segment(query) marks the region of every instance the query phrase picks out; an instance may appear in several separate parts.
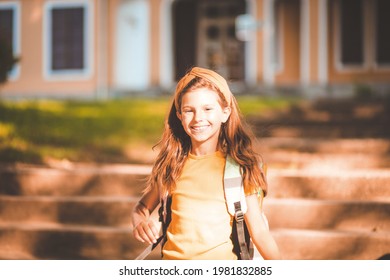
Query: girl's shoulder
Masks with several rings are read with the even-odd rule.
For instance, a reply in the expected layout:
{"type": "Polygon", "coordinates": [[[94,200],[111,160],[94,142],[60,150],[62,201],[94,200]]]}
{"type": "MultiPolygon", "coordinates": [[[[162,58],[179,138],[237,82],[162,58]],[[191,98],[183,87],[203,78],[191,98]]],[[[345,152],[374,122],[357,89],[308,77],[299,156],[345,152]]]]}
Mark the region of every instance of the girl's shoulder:
{"type": "Polygon", "coordinates": [[[245,195],[248,196],[253,195],[257,195],[259,197],[264,197],[264,193],[263,189],[259,186],[249,186],[245,188],[244,189],[245,195]]]}
{"type": "Polygon", "coordinates": [[[267,174],[267,169],[268,167],[266,163],[262,161],[259,166],[261,171],[263,172],[266,177],[267,174]]]}

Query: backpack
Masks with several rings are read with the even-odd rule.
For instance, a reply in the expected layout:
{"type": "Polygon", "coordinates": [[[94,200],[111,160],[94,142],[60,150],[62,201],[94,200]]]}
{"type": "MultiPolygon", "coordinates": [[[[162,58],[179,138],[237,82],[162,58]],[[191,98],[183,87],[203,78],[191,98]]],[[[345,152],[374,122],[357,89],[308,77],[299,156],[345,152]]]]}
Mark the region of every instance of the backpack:
{"type": "MultiPolygon", "coordinates": [[[[224,172],[224,190],[227,207],[229,214],[234,217],[232,231],[233,250],[239,260],[263,259],[260,253],[254,247],[250,237],[249,232],[245,223],[244,216],[247,210],[246,200],[243,185],[240,167],[230,156],[227,156],[224,172]]],[[[166,232],[171,219],[171,197],[168,195],[162,198],[159,210],[159,220],[162,225],[162,235],[158,238],[156,243],[150,245],[142,252],[138,256],[135,260],[144,260],[160,243],[164,244],[166,240],[166,232]]],[[[268,221],[262,210],[262,216],[268,228],[268,221]]]]}

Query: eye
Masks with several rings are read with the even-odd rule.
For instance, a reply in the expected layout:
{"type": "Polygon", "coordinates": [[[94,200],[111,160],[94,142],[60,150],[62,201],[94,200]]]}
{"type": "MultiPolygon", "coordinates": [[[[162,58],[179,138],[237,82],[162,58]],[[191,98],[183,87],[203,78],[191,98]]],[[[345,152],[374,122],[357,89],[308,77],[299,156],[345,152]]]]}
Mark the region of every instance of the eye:
{"type": "Polygon", "coordinates": [[[185,108],[181,111],[186,114],[193,112],[192,111],[192,109],[188,108],[185,108]]]}

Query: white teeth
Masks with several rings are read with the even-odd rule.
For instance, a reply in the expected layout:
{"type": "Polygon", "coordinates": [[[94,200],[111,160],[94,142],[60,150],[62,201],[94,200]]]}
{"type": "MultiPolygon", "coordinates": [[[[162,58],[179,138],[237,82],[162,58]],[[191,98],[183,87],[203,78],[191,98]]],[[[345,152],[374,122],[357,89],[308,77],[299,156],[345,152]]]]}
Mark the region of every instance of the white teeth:
{"type": "Polygon", "coordinates": [[[192,130],[195,132],[201,132],[207,129],[208,126],[195,126],[197,127],[192,127],[192,130]]]}

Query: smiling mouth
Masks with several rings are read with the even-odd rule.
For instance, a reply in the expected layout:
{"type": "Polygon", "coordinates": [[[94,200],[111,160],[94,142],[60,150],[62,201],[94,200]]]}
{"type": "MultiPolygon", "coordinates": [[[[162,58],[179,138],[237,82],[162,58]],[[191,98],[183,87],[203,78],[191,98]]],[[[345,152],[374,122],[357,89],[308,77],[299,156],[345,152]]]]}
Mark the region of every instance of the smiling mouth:
{"type": "Polygon", "coordinates": [[[202,126],[192,126],[191,129],[192,131],[197,133],[205,131],[209,126],[210,125],[206,125],[202,126]]]}

